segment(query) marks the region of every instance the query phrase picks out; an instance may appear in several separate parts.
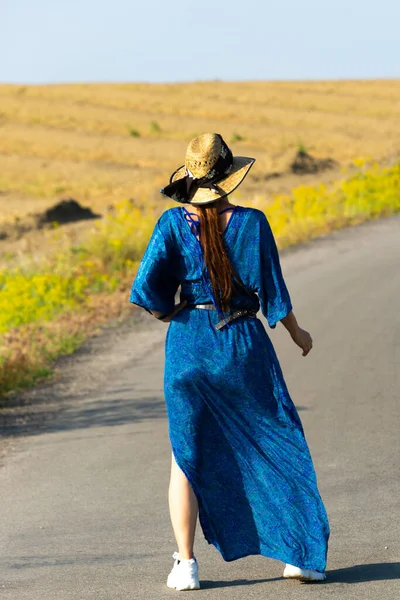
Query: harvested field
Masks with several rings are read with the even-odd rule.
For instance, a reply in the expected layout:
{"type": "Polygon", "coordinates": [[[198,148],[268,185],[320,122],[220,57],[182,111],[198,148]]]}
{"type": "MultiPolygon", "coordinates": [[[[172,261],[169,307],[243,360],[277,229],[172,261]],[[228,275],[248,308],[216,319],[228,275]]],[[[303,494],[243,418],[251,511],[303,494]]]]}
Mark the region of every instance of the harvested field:
{"type": "MultiPolygon", "coordinates": [[[[400,80],[371,81],[281,82],[245,82],[241,83],[215,82],[184,84],[92,84],[36,86],[0,85],[0,220],[9,221],[27,214],[45,210],[63,198],[71,197],[101,213],[109,204],[124,198],[134,198],[139,204],[159,202],[159,188],[165,184],[170,173],[182,160],[187,142],[193,136],[207,130],[220,132],[237,154],[254,156],[259,161],[250,176],[247,191],[250,195],[256,193],[287,192],[300,182],[286,175],[300,147],[319,159],[331,159],[340,165],[332,175],[325,173],[323,181],[338,179],[338,169],[348,166],[357,156],[379,159],[398,154],[400,143],[400,80]],[[268,178],[272,173],[284,173],[284,178],[268,178]]],[[[304,183],[308,184],[321,180],[321,173],[316,173],[304,183]]]]}
{"type": "Polygon", "coordinates": [[[255,156],[257,163],[244,184],[234,195],[234,203],[262,209],[267,215],[280,247],[289,246],[339,228],[399,212],[400,126],[400,81],[284,83],[227,83],[217,82],[175,85],[114,85],[0,86],[0,366],[0,397],[12,390],[25,387],[52,373],[54,358],[74,351],[102,323],[127,315],[129,286],[159,213],[175,203],[160,196],[159,189],[167,183],[170,173],[182,162],[188,140],[205,130],[220,132],[237,155],[255,156]]]}

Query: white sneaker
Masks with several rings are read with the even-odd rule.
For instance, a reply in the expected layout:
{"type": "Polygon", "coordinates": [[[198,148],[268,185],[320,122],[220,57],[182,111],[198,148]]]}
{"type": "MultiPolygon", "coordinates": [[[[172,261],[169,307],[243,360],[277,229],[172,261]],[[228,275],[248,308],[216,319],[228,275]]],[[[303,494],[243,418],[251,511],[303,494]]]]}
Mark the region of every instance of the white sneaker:
{"type": "Polygon", "coordinates": [[[297,579],[301,581],[322,581],[326,579],[326,573],[320,572],[313,570],[307,570],[296,567],[292,565],[286,564],[286,566],[283,573],[283,577],[291,579],[297,579]]]}
{"type": "Polygon", "coordinates": [[[167,586],[179,591],[190,590],[196,590],[200,589],[200,585],[198,577],[198,564],[196,559],[194,558],[187,560],[181,560],[178,552],[174,552],[173,557],[175,560],[174,565],[167,579],[167,586]]]}

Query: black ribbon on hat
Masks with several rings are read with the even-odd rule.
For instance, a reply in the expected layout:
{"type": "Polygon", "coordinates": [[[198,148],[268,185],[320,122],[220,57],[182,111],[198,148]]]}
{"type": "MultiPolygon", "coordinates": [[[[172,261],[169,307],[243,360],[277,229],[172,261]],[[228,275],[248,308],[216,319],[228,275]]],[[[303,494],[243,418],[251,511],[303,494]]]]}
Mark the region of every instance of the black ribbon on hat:
{"type": "Polygon", "coordinates": [[[186,203],[190,201],[199,188],[207,188],[218,193],[219,191],[216,184],[227,176],[233,164],[233,155],[229,148],[225,143],[221,135],[221,150],[218,158],[216,162],[207,174],[201,178],[195,178],[186,168],[186,173],[184,177],[173,182],[173,178],[177,171],[171,175],[170,184],[161,190],[161,193],[175,200],[180,203],[186,203]]]}

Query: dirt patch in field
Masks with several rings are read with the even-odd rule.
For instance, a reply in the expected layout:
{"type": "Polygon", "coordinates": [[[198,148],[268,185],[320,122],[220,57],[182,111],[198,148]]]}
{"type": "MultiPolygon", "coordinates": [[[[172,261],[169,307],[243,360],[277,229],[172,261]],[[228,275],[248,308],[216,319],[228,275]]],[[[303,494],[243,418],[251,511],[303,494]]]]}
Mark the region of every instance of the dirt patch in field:
{"type": "Polygon", "coordinates": [[[333,169],[339,166],[338,162],[330,158],[321,159],[314,157],[305,151],[303,150],[299,150],[290,166],[291,172],[297,175],[312,174],[320,173],[320,172],[333,169]]]}
{"type": "MultiPolygon", "coordinates": [[[[286,187],[292,176],[310,176],[317,177],[316,183],[319,182],[323,173],[327,171],[338,171],[340,166],[338,162],[330,158],[326,158],[320,159],[313,156],[303,150],[299,150],[284,171],[274,171],[258,175],[254,174],[252,176],[253,181],[260,182],[270,182],[274,180],[282,180],[286,182],[286,187]]],[[[298,185],[298,181],[294,180],[292,186],[298,185]]],[[[289,194],[292,189],[289,189],[289,194]]]]}
{"type": "Polygon", "coordinates": [[[82,207],[75,199],[67,199],[59,202],[54,206],[46,210],[42,215],[38,215],[38,226],[40,227],[54,223],[62,224],[97,218],[101,215],[95,214],[90,208],[82,207]]]}
{"type": "Polygon", "coordinates": [[[95,213],[89,208],[81,206],[75,199],[64,199],[53,206],[40,213],[29,214],[25,217],[16,219],[13,223],[5,223],[0,226],[0,240],[18,240],[29,232],[46,228],[50,228],[55,226],[100,218],[102,216],[95,213]]]}

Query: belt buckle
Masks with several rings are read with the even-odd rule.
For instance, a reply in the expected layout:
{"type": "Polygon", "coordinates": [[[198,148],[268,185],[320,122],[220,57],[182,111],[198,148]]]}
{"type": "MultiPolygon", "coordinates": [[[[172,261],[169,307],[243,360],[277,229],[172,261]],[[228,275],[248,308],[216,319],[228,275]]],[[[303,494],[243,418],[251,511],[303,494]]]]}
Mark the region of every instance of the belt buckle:
{"type": "Polygon", "coordinates": [[[194,305],[194,308],[200,309],[211,310],[215,310],[215,308],[213,304],[209,303],[202,303],[194,305]]]}
{"type": "Polygon", "coordinates": [[[255,316],[255,312],[253,310],[249,309],[238,309],[231,314],[226,318],[218,322],[215,326],[216,329],[219,330],[223,328],[226,325],[240,317],[245,316],[249,316],[253,317],[255,316]]]}

